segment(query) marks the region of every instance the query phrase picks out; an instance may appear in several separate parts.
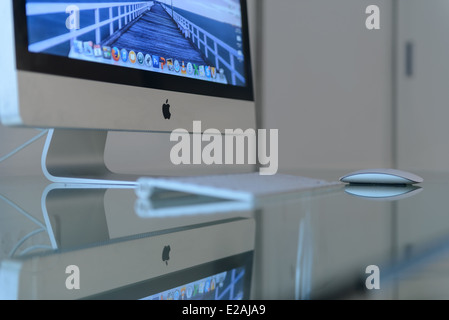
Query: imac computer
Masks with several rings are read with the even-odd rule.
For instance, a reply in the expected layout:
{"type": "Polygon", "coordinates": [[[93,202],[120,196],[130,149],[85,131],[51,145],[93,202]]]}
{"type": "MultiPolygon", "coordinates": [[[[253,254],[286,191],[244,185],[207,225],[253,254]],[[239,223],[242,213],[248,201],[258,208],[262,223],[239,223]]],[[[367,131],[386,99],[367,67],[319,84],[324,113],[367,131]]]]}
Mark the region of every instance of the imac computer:
{"type": "Polygon", "coordinates": [[[214,128],[223,132],[228,128],[256,128],[256,114],[253,89],[246,0],[172,0],[150,1],[112,0],[1,0],[0,5],[0,37],[4,52],[0,61],[0,112],[3,125],[50,129],[42,156],[42,169],[47,178],[55,182],[73,182],[134,184],[137,177],[115,174],[105,166],[104,153],[107,134],[111,131],[170,133],[182,127],[192,133],[193,121],[201,121],[202,129],[214,128]]]}

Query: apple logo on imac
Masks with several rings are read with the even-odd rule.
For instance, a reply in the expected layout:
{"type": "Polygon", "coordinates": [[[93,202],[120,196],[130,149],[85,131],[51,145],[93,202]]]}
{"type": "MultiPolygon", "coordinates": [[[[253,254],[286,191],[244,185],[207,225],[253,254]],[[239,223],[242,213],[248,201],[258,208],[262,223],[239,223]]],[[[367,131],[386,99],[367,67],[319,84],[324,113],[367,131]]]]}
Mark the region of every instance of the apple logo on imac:
{"type": "Polygon", "coordinates": [[[165,119],[169,119],[171,118],[170,105],[169,103],[168,105],[168,99],[167,99],[165,104],[163,104],[162,109],[163,114],[164,118],[165,119]]]}
{"type": "Polygon", "coordinates": [[[162,255],[162,261],[166,263],[167,266],[168,264],[169,259],[170,261],[170,255],[171,247],[168,245],[163,248],[162,255]]]}

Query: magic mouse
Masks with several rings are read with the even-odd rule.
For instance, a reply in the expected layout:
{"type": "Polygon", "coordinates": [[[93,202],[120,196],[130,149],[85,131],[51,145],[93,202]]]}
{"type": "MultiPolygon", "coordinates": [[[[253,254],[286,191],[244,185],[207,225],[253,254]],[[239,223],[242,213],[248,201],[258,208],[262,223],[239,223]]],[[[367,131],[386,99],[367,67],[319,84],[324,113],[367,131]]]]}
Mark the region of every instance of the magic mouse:
{"type": "Polygon", "coordinates": [[[423,182],[423,178],[415,174],[408,172],[396,169],[366,169],[364,170],[356,171],[348,174],[340,178],[340,181],[347,183],[358,184],[390,184],[388,185],[396,184],[407,185],[419,183],[423,182]]]}

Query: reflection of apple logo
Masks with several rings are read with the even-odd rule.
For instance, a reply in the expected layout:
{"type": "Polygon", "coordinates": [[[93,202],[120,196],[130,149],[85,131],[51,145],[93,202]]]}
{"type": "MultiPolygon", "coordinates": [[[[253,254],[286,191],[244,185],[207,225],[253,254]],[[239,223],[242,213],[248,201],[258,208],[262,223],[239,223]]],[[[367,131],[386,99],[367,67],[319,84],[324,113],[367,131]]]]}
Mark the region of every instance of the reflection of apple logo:
{"type": "Polygon", "coordinates": [[[164,263],[165,261],[166,265],[168,265],[168,261],[170,258],[169,253],[170,255],[171,247],[169,246],[165,246],[162,253],[162,259],[164,263]]]}
{"type": "Polygon", "coordinates": [[[163,104],[162,108],[163,114],[165,119],[170,119],[171,117],[170,108],[170,104],[168,104],[168,99],[167,99],[165,104],[163,104]]]}

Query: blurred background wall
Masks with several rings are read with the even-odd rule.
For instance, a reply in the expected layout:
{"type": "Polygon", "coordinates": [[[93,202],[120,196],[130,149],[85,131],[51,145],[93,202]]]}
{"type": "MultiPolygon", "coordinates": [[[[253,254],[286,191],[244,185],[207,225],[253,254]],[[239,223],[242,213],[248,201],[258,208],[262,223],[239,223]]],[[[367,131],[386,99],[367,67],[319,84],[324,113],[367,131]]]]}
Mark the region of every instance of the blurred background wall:
{"type": "Polygon", "coordinates": [[[280,128],[280,164],[282,168],[343,168],[388,167],[393,166],[392,149],[392,73],[393,64],[392,49],[392,12],[393,2],[389,0],[368,1],[364,0],[282,0],[282,1],[263,1],[263,32],[261,53],[262,57],[262,80],[261,101],[264,127],[280,128]],[[365,26],[367,5],[378,4],[381,14],[381,30],[368,31],[365,26]]]}

